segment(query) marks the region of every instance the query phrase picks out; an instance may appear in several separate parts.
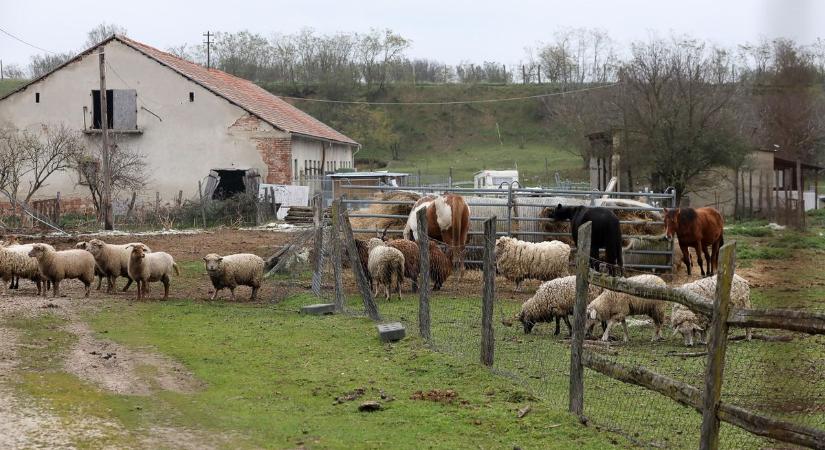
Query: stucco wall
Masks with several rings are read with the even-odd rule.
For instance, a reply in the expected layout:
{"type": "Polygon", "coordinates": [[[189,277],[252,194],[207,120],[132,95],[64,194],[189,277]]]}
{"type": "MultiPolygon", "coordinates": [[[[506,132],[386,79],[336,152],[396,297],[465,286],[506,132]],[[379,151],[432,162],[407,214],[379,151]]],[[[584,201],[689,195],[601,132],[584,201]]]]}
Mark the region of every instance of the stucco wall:
{"type": "MultiPolygon", "coordinates": [[[[117,134],[117,145],[133,147],[145,155],[149,168],[150,181],[140,198],[154,201],[155,191],[160,192],[164,202],[170,201],[182,189],[186,198],[197,198],[197,182],[215,168],[256,168],[267,181],[288,183],[292,177],[289,149],[290,135],[277,130],[155,61],[116,41],[106,44],[107,89],[135,89],[137,93],[137,123],[142,135],[117,134]],[[194,92],[194,102],[189,101],[189,92],[194,92]]],[[[21,92],[0,101],[0,125],[37,131],[45,124],[52,126],[63,123],[79,131],[92,123],[92,90],[99,89],[98,54],[91,54],[67,66],[21,92]],[[35,103],[34,98],[39,91],[41,103],[35,103]]],[[[78,174],[74,170],[54,175],[38,194],[38,198],[53,197],[58,190],[64,199],[87,196],[87,188],[77,184],[78,174]]],[[[83,136],[88,148],[99,144],[100,134],[83,136]]],[[[119,196],[125,200],[131,193],[123,193],[119,196]]]]}

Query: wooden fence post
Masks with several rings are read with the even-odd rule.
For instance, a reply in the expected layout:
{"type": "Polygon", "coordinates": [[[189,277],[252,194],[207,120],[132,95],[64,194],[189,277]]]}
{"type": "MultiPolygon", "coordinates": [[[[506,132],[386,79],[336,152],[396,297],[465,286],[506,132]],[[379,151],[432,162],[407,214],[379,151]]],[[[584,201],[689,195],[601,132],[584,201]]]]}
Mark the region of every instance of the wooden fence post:
{"type": "Polygon", "coordinates": [[[804,203],[804,193],[802,171],[803,169],[800,160],[796,160],[796,175],[797,193],[798,199],[797,203],[798,209],[798,219],[799,221],[798,228],[802,230],[806,228],[805,206],[804,203]]]}
{"type": "Polygon", "coordinates": [[[340,223],[354,276],[359,289],[363,298],[365,311],[370,318],[375,321],[381,320],[377,307],[372,296],[371,287],[368,282],[365,275],[360,261],[351,226],[346,208],[342,207],[340,212],[341,216],[340,223]]]}
{"type": "MultiPolygon", "coordinates": [[[[429,247],[429,238],[426,231],[419,233],[417,239],[419,250],[419,279],[418,283],[419,295],[419,329],[421,337],[427,341],[431,341],[429,298],[430,274],[429,247]]],[[[421,208],[417,213],[417,222],[418,230],[428,230],[426,208],[421,208]]]]}
{"type": "Polygon", "coordinates": [[[198,183],[198,187],[200,203],[201,211],[202,215],[203,227],[206,228],[207,226],[206,217],[206,213],[203,194],[202,183],[199,179],[198,183]]]}
{"type": "Polygon", "coordinates": [[[703,397],[702,419],[700,445],[700,450],[716,450],[719,446],[719,428],[720,422],[717,414],[720,402],[728,334],[728,319],[730,311],[730,293],[735,266],[735,242],[723,246],[720,253],[715,296],[715,306],[711,322],[708,329],[708,354],[703,397]]]}
{"type": "Polygon", "coordinates": [[[483,262],[483,288],[482,311],[481,352],[481,363],[486,366],[492,367],[494,360],[494,342],[493,319],[493,310],[495,290],[495,246],[497,217],[494,216],[484,221],[483,228],[484,249],[483,262]]]}
{"type": "Polygon", "coordinates": [[[340,215],[341,204],[340,200],[335,200],[332,205],[331,218],[332,224],[330,238],[332,245],[333,266],[334,274],[335,292],[334,303],[336,312],[343,312],[345,299],[343,290],[342,269],[342,251],[340,231],[340,215]]]}
{"type": "Polygon", "coordinates": [[[314,253],[313,264],[312,291],[317,297],[321,297],[321,290],[323,258],[322,254],[323,250],[323,211],[321,197],[317,195],[313,197],[314,223],[314,253]]]}
{"type": "Polygon", "coordinates": [[[578,247],[576,257],[576,302],[574,306],[574,318],[571,341],[570,379],[569,392],[569,411],[577,416],[581,422],[585,422],[583,406],[583,372],[582,357],[585,329],[585,318],[588,295],[589,283],[591,237],[592,225],[590,221],[579,227],[578,236],[578,247]]]}

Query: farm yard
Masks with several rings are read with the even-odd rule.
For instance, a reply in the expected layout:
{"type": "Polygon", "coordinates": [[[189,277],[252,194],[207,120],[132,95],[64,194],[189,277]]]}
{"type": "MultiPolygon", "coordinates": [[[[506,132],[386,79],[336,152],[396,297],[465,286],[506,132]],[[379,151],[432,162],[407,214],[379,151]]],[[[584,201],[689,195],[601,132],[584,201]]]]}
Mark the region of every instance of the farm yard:
{"type": "Polygon", "coordinates": [[[763,1],[764,5],[595,1],[595,5],[473,3],[470,9],[444,2],[403,5],[303,2],[285,9],[276,2],[197,8],[149,1],[134,5],[111,3],[103,11],[64,2],[15,4],[0,22],[0,449],[58,448],[223,449],[481,448],[825,449],[825,194],[825,42],[810,25],[825,14],[825,5],[763,1]]]}
{"type": "MultiPolygon", "coordinates": [[[[550,324],[538,324],[530,335],[523,334],[519,323],[506,325],[540,283],[526,280],[522,293],[515,293],[513,283],[501,277],[496,281],[495,322],[496,361],[491,371],[479,365],[481,273],[471,269],[460,282],[453,276],[431,298],[432,339],[429,344],[417,335],[417,296],[404,287],[403,300],[377,301],[385,320],[402,320],[410,336],[395,344],[381,344],[371,321],[358,315],[299,316],[299,307],[319,301],[311,292],[311,267],[299,265],[266,281],[256,303],[247,302],[248,290],[241,288],[238,301],[229,303],[226,291],[216,301],[208,301],[211,288],[200,258],[206,253],[251,252],[266,257],[302,232],[217,229],[206,233],[139,236],[148,246],[171,253],[181,267],[181,276],[173,278],[170,300],[159,301],[159,288],[153,286],[148,300],[134,301],[134,287],[128,293],[97,291],[83,300],[80,282],[64,282],[62,298],[38,298],[31,283],[3,296],[2,315],[2,423],[16,433],[2,433],[4,446],[29,444],[98,447],[102,445],[155,447],[161,443],[184,448],[272,447],[371,447],[472,446],[569,447],[573,442],[585,448],[639,445],[691,449],[697,440],[700,415],[651,392],[589,372],[585,378],[588,427],[582,427],[566,412],[570,347],[564,332],[554,337],[550,324]],[[380,401],[383,410],[373,413],[358,412],[358,405],[367,400],[380,401]]],[[[825,424],[824,389],[825,338],[795,334],[791,342],[731,341],[728,352],[723,398],[757,410],[820,428],[825,424]]],[[[763,221],[729,225],[726,235],[738,242],[739,274],[751,282],[754,308],[775,307],[822,311],[825,275],[812,263],[825,252],[825,220],[813,214],[809,231],[773,230],[763,221]]],[[[706,358],[672,356],[689,350],[666,328],[664,342],[650,343],[652,328],[643,321],[631,322],[629,343],[616,342],[596,350],[625,363],[642,365],[691,384],[701,384],[706,358]]],[[[724,424],[721,443],[730,448],[752,448],[771,444],[724,424]]],[[[348,312],[358,311],[361,301],[349,270],[344,272],[348,312]]],[[[58,248],[72,248],[75,238],[46,239],[58,248]]],[[[324,274],[322,296],[331,297],[331,274],[324,274]]],[[[117,236],[112,243],[135,241],[133,236],[117,236]]]]}

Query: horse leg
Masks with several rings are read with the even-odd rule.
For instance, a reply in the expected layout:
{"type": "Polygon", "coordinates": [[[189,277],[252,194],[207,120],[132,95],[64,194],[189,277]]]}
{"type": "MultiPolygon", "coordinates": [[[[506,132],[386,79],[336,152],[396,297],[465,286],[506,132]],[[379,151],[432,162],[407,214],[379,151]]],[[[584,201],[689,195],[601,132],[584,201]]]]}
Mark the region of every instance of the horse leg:
{"type": "Polygon", "coordinates": [[[712,244],[712,253],[711,257],[712,265],[712,273],[718,273],[718,264],[721,242],[721,238],[712,244]]]}
{"type": "Polygon", "coordinates": [[[708,247],[703,244],[702,247],[703,251],[706,261],[707,272],[706,272],[708,276],[712,276],[714,272],[712,268],[712,260],[711,255],[708,249],[708,247]]]}
{"type": "Polygon", "coordinates": [[[683,263],[685,264],[686,270],[688,275],[691,275],[691,258],[690,256],[689,247],[680,241],[679,245],[682,252],[683,263]]]}
{"type": "Polygon", "coordinates": [[[705,272],[703,264],[702,254],[703,250],[698,242],[694,247],[697,257],[697,262],[700,269],[700,272],[703,277],[705,276],[705,272]]]}

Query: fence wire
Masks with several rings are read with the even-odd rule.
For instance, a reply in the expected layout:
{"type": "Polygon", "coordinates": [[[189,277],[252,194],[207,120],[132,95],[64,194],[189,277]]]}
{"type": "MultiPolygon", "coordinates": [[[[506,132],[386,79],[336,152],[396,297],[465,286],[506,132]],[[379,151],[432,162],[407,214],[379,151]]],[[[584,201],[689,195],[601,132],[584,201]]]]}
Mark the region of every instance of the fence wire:
{"type": "MultiPolygon", "coordinates": [[[[768,416],[819,429],[825,428],[825,337],[759,330],[754,330],[756,338],[750,341],[744,340],[745,330],[731,327],[725,367],[722,401],[768,416]]],[[[515,291],[515,283],[499,274],[495,283],[494,326],[495,350],[493,372],[513,380],[512,401],[525,405],[540,398],[566,410],[569,390],[570,348],[569,331],[564,321],[559,322],[559,335],[555,334],[556,323],[537,323],[528,335],[516,317],[525,302],[535,294],[542,282],[525,280],[520,293],[515,291]]],[[[621,382],[593,370],[585,369],[584,414],[592,426],[615,435],[622,445],[650,448],[696,448],[700,437],[701,414],[653,391],[621,382]]],[[[628,316],[628,342],[622,341],[623,329],[620,324],[612,328],[610,342],[600,342],[602,327],[596,323],[591,338],[585,341],[585,349],[627,366],[644,368],[703,390],[706,358],[704,345],[686,347],[681,336],[669,326],[673,303],[664,302],[665,318],[659,341],[653,341],[654,323],[648,316],[628,316]]],[[[469,362],[479,362],[481,346],[483,273],[477,270],[466,270],[460,281],[455,273],[445,282],[443,290],[430,292],[431,339],[425,343],[435,350],[469,362]]],[[[405,327],[408,338],[419,339],[419,294],[411,291],[411,281],[404,278],[401,301],[394,295],[386,301],[380,288],[375,299],[383,322],[400,321],[405,327]]],[[[786,444],[774,442],[722,422],[719,448],[788,448],[786,444]]],[[[334,303],[335,291],[331,227],[327,226],[322,245],[322,268],[319,301],[334,303]]],[[[344,254],[343,286],[346,294],[345,314],[364,316],[364,306],[344,254]]],[[[311,263],[290,272],[287,281],[308,290],[311,286],[311,263]]],[[[672,288],[685,281],[665,273],[662,278],[672,288]]],[[[623,276],[630,277],[649,272],[625,268],[623,276]]],[[[599,264],[602,271],[610,268],[599,264]]],[[[312,246],[311,237],[305,245],[312,246]]]]}

